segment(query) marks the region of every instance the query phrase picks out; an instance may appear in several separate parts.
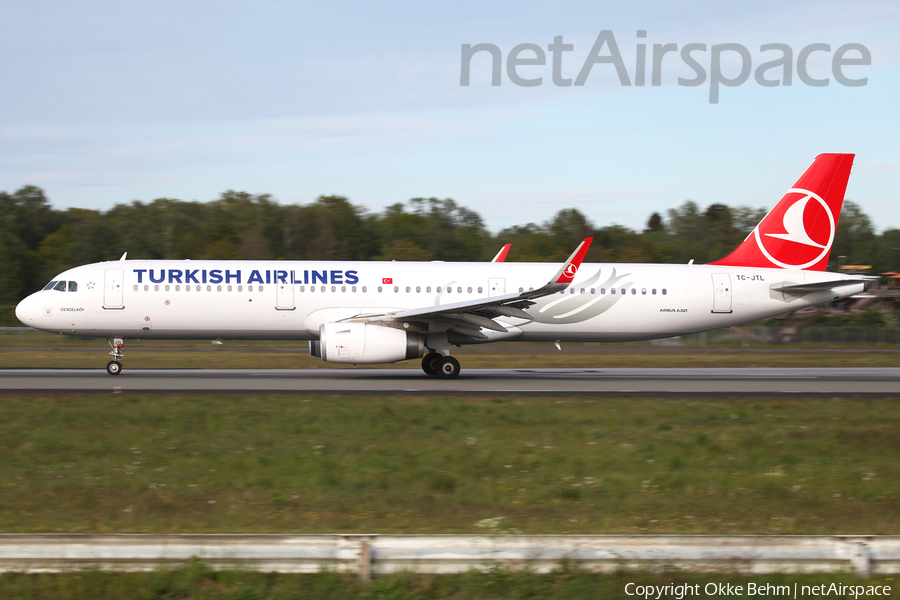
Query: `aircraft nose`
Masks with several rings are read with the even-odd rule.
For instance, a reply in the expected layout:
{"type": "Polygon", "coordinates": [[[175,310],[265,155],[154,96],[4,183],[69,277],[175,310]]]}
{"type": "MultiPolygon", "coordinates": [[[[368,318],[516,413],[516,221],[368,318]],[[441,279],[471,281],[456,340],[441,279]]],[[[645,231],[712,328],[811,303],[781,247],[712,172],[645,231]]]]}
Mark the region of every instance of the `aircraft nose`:
{"type": "Polygon", "coordinates": [[[27,326],[32,327],[33,325],[33,312],[34,302],[32,296],[28,296],[17,304],[15,312],[18,319],[27,326]]]}

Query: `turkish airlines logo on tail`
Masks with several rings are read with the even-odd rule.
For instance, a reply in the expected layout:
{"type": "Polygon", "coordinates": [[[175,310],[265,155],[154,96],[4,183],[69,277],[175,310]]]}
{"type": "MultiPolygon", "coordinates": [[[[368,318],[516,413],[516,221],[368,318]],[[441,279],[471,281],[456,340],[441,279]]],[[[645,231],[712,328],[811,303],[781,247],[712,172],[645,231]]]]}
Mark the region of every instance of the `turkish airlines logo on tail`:
{"type": "Polygon", "coordinates": [[[570,263],[564,268],[564,275],[568,278],[574,278],[578,270],[578,266],[574,264],[570,263]]]}
{"type": "Polygon", "coordinates": [[[836,229],[835,219],[828,206],[822,198],[809,190],[794,188],[787,191],[775,209],[754,230],[756,240],[761,251],[772,263],[784,268],[804,269],[813,266],[828,255],[834,240],[836,229]]]}

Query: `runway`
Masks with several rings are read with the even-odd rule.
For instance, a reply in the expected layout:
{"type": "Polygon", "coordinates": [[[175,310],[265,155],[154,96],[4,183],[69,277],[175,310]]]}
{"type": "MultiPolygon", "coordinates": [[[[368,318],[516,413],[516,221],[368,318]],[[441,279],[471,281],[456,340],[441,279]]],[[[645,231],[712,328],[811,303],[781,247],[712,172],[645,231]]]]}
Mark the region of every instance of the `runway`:
{"type": "Polygon", "coordinates": [[[126,370],[117,377],[109,376],[103,369],[0,369],[0,392],[191,393],[258,393],[389,394],[538,395],[740,396],[802,395],[811,396],[897,396],[900,392],[900,368],[730,368],[492,369],[464,369],[457,380],[443,380],[427,376],[417,369],[366,369],[246,370],[142,369],[126,370]]]}

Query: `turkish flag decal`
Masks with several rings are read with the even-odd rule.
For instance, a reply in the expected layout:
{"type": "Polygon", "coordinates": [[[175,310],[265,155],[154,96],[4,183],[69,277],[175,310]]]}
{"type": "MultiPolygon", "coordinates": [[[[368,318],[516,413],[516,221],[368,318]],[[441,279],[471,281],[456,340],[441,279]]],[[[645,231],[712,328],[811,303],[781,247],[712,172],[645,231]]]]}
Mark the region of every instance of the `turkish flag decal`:
{"type": "Polygon", "coordinates": [[[389,284],[393,284],[393,279],[391,278],[383,278],[382,283],[386,285],[389,284]]]}

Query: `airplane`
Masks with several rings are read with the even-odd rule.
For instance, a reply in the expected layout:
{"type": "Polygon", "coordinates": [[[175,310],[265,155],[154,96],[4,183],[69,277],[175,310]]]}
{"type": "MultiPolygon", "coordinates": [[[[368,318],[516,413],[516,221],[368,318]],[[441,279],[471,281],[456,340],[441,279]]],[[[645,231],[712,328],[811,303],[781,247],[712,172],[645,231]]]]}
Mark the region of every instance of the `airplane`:
{"type": "Polygon", "coordinates": [[[710,264],[583,264],[591,239],[584,239],[564,263],[508,263],[499,255],[491,263],[415,262],[151,260],[120,260],[79,266],[59,274],[42,289],[19,302],[15,315],[26,325],[42,331],[83,337],[106,338],[111,347],[108,374],[121,374],[125,339],[245,340],[307,340],[310,353],[326,362],[362,365],[420,359],[424,373],[448,380],[460,375],[460,362],[451,355],[451,347],[509,341],[582,342],[636,341],[676,336],[742,324],[853,296],[866,290],[870,282],[865,277],[825,272],[854,156],[850,154],[820,154],[734,252],[710,264]]]}

